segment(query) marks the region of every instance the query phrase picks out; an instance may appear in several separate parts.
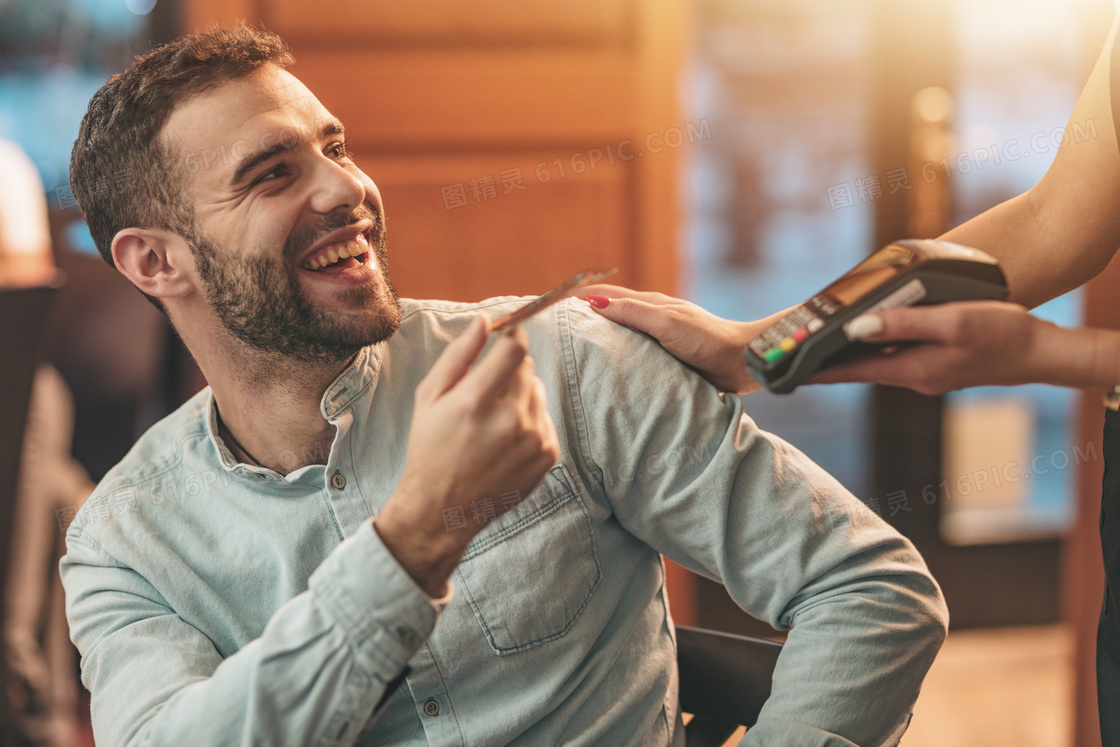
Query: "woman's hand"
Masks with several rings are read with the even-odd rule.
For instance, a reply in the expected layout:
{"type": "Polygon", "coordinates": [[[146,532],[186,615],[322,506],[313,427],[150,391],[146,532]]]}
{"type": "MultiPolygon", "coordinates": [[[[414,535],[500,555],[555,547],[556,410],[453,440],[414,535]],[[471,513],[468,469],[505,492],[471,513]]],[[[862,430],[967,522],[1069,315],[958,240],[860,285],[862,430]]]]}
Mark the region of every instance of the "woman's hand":
{"type": "Polygon", "coordinates": [[[649,335],[658,341],[669,352],[693,368],[721,391],[745,394],[761,387],[748,373],[743,354],[745,346],[783,312],[763,320],[752,322],[735,322],[715,316],[695,304],[660,293],[635,291],[615,285],[593,285],[581,290],[580,296],[587,299],[591,306],[603,316],[615,322],[649,335]]]}
{"type": "MultiPolygon", "coordinates": [[[[906,387],[924,394],[936,394],[979,385],[1014,385],[1034,382],[1065,383],[1055,380],[1058,346],[1065,347],[1072,341],[1064,333],[1074,333],[1078,330],[1064,330],[1033,316],[1022,306],[994,301],[975,301],[889,310],[860,317],[849,325],[849,337],[875,343],[900,343],[879,353],[827,369],[813,376],[808,383],[864,382],[906,387]]],[[[1071,366],[1090,361],[1092,351],[1075,351],[1071,366]]]]}

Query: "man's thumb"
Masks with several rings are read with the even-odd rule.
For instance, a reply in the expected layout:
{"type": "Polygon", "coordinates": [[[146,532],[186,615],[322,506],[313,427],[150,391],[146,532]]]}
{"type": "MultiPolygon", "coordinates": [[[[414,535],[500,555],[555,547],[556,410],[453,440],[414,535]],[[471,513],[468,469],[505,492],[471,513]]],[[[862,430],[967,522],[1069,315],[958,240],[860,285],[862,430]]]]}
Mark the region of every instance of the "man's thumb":
{"type": "Polygon", "coordinates": [[[422,383],[432,397],[439,397],[453,387],[466,373],[481,351],[485,344],[490,323],[482,314],[473,318],[465,330],[445,348],[425,377],[422,383]]]}

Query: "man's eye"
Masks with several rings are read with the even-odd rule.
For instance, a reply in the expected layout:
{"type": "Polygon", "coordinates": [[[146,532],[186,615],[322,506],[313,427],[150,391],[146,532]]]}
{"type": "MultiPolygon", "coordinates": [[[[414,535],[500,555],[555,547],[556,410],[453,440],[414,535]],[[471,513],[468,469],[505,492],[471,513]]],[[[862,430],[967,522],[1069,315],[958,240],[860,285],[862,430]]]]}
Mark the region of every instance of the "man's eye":
{"type": "Polygon", "coordinates": [[[351,158],[352,154],[346,143],[338,143],[330,147],[329,151],[332,156],[336,158],[351,158]]]}
{"type": "Polygon", "coordinates": [[[285,165],[279,164],[260,175],[253,183],[254,185],[283,176],[287,174],[287,169],[285,165]]]}

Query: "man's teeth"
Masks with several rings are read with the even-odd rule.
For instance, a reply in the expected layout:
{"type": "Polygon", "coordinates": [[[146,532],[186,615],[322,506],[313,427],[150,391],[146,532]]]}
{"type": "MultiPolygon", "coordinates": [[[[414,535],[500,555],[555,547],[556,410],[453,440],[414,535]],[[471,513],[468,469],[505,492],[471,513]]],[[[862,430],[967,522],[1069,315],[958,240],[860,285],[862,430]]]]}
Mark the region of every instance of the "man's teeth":
{"type": "Polygon", "coordinates": [[[360,256],[366,252],[366,243],[363,235],[344,243],[332,245],[320,251],[304,262],[303,269],[317,270],[335,263],[342,259],[360,256]]]}

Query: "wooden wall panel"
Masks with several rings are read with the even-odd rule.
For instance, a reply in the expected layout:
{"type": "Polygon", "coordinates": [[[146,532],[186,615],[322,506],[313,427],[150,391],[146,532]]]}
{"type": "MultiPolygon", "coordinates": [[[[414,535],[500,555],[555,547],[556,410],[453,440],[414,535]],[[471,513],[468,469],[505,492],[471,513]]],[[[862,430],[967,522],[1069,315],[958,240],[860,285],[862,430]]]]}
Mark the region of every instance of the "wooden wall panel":
{"type": "Polygon", "coordinates": [[[626,214],[629,169],[619,164],[559,176],[552,151],[521,155],[423,156],[359,157],[359,165],[371,175],[384,198],[392,280],[401,296],[473,301],[491,296],[537,294],[577,271],[591,267],[619,267],[622,272],[611,281],[632,282],[629,230],[626,214]],[[550,180],[542,183],[537,177],[537,167],[543,164],[550,180]]]}
{"type": "MultiPolygon", "coordinates": [[[[637,108],[632,59],[620,49],[581,51],[564,49],[406,50],[394,52],[316,50],[291,40],[298,63],[291,69],[346,125],[349,136],[382,150],[428,147],[442,148],[513,147],[556,143],[595,145],[640,129],[634,115],[637,108]]],[[[665,122],[661,127],[679,124],[678,120],[665,122]]]]}
{"type": "Polygon", "coordinates": [[[214,25],[230,25],[242,20],[253,22],[259,19],[259,0],[182,0],[183,8],[183,19],[186,32],[197,32],[202,31],[214,25]]]}
{"type": "Polygon", "coordinates": [[[359,42],[448,44],[455,45],[474,43],[622,43],[628,38],[628,0],[568,0],[562,3],[551,0],[473,0],[426,0],[422,5],[391,0],[334,0],[328,4],[270,2],[263,9],[263,21],[280,35],[319,39],[336,44],[359,42]]]}
{"type": "MultiPolygon", "coordinates": [[[[681,115],[681,92],[678,85],[685,67],[686,40],[691,37],[691,4],[686,0],[659,1],[647,0],[637,4],[635,10],[635,35],[639,42],[634,46],[635,66],[635,85],[638,90],[636,124],[643,134],[664,131],[666,127],[681,124],[667,121],[681,115]]],[[[635,269],[639,286],[673,294],[680,285],[680,264],[678,260],[678,237],[682,221],[682,195],[677,186],[682,172],[683,148],[659,153],[656,158],[647,158],[641,163],[642,177],[635,181],[634,208],[635,240],[642,260],[635,269]]]]}

